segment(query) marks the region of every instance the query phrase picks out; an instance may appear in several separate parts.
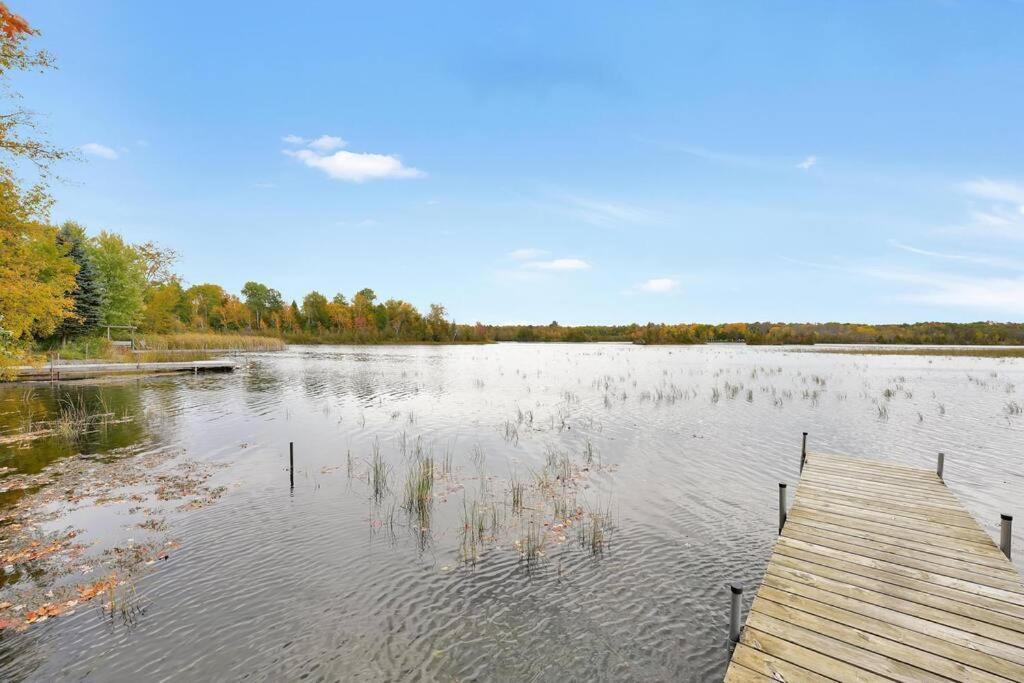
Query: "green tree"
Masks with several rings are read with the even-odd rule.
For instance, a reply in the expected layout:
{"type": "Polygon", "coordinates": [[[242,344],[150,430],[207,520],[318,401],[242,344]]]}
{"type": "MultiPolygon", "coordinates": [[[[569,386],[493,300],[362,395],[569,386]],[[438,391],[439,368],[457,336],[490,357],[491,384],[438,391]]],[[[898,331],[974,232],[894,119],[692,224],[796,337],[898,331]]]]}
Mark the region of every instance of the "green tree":
{"type": "Polygon", "coordinates": [[[283,306],[283,302],[280,292],[265,285],[254,281],[249,281],[242,287],[242,294],[246,305],[250,310],[255,320],[256,328],[261,328],[269,314],[280,311],[283,306]]]}
{"type": "Polygon", "coordinates": [[[307,329],[311,331],[320,328],[329,328],[331,325],[331,319],[328,307],[328,300],[324,295],[316,291],[312,291],[304,297],[302,307],[302,318],[307,329]]]}
{"type": "Polygon", "coordinates": [[[107,325],[136,325],[141,322],[147,285],[146,262],[140,251],[117,234],[104,231],[87,242],[87,253],[96,268],[103,291],[102,322],[107,325]]]}
{"type": "Polygon", "coordinates": [[[67,256],[77,264],[78,268],[75,278],[75,285],[71,293],[74,304],[74,315],[64,319],[57,330],[57,334],[64,338],[85,334],[97,328],[102,321],[103,311],[103,291],[99,275],[87,251],[85,229],[76,223],[69,221],[64,223],[57,235],[57,242],[66,249],[67,256]]]}

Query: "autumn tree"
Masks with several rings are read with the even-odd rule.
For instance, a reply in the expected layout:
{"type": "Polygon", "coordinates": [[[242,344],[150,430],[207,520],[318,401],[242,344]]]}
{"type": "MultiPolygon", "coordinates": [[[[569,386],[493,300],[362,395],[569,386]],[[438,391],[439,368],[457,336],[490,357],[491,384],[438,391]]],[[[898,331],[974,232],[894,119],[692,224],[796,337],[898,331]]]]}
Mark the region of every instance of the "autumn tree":
{"type": "Polygon", "coordinates": [[[8,170],[0,167],[0,253],[4,254],[0,261],[0,328],[3,332],[0,342],[0,354],[9,357],[17,356],[32,336],[49,336],[64,319],[74,315],[74,299],[69,295],[75,289],[75,277],[78,267],[74,260],[66,257],[66,248],[58,244],[56,229],[40,221],[46,200],[38,190],[21,191],[8,170]]]}
{"type": "Polygon", "coordinates": [[[0,3],[0,92],[13,104],[0,110],[0,152],[4,153],[0,165],[0,315],[0,358],[15,359],[21,356],[32,335],[50,335],[66,317],[73,315],[74,301],[68,294],[74,289],[77,265],[57,242],[56,230],[45,224],[51,200],[45,190],[44,182],[52,163],[68,156],[68,152],[52,146],[37,134],[34,118],[30,111],[14,104],[21,98],[10,89],[8,78],[11,71],[42,71],[52,66],[52,60],[45,52],[30,50],[26,41],[37,33],[25,20],[0,3]],[[21,189],[12,165],[27,160],[36,166],[40,179],[27,189],[21,189]]]}
{"type": "Polygon", "coordinates": [[[177,331],[184,327],[183,320],[188,320],[188,307],[185,293],[180,281],[177,277],[172,276],[165,282],[149,285],[146,290],[142,324],[143,329],[148,332],[167,333],[177,331]]]}
{"type": "Polygon", "coordinates": [[[445,307],[439,304],[431,304],[429,313],[426,318],[431,340],[436,342],[450,340],[450,326],[445,317],[447,313],[445,307]]]}
{"type": "Polygon", "coordinates": [[[188,320],[192,327],[198,329],[216,329],[220,327],[220,322],[217,315],[228,294],[220,285],[209,283],[190,286],[185,292],[185,302],[188,313],[188,320]]]}

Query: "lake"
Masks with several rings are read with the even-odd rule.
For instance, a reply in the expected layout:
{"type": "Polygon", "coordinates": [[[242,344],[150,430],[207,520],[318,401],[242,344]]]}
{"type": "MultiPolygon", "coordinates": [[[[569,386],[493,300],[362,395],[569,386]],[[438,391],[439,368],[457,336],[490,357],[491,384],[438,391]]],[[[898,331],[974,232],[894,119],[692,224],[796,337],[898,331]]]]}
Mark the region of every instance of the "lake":
{"type": "MultiPolygon", "coordinates": [[[[0,677],[4,680],[295,680],[712,680],[726,671],[729,583],[746,585],[748,606],[777,536],[777,483],[798,481],[801,432],[808,431],[810,448],[933,468],[938,451],[946,452],[945,480],[992,537],[998,538],[999,513],[1015,511],[1023,495],[1024,359],[830,354],[783,347],[495,344],[486,346],[290,347],[284,353],[243,355],[236,373],[171,376],[86,384],[0,386],[0,429],[5,437],[27,428],[44,434],[32,440],[0,442],[2,528],[6,566],[0,590],[10,627],[0,631],[0,677]],[[77,406],[107,416],[78,433],[52,426],[54,417],[77,406]],[[67,612],[22,624],[25,613],[59,599],[67,612]],[[289,480],[289,442],[294,442],[294,487],[289,480]],[[27,560],[13,551],[26,547],[43,558],[27,560]]],[[[1024,549],[1020,523],[1013,546],[1024,549]]]]}

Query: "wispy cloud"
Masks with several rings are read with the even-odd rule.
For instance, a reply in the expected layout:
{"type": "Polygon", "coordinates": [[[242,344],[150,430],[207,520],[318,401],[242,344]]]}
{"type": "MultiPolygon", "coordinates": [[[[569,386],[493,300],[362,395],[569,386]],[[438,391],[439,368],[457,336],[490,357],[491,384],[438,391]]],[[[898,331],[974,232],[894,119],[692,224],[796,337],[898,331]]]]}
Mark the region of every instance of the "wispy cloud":
{"type": "Polygon", "coordinates": [[[613,227],[625,224],[639,224],[652,222],[656,216],[650,211],[636,206],[623,203],[596,199],[568,194],[560,194],[556,197],[561,201],[563,211],[576,218],[592,225],[603,227],[613,227]]]}
{"type": "Polygon", "coordinates": [[[638,285],[637,288],[641,291],[652,293],[664,293],[673,291],[679,288],[680,283],[677,279],[670,277],[659,277],[650,279],[638,285]]]}
{"type": "Polygon", "coordinates": [[[328,135],[323,135],[310,141],[295,135],[289,135],[282,138],[285,142],[294,145],[306,145],[301,149],[285,149],[281,151],[286,155],[295,158],[312,168],[320,170],[332,178],[346,182],[360,183],[376,179],[403,179],[424,177],[424,173],[416,168],[405,166],[397,156],[371,153],[350,152],[339,148],[347,144],[342,138],[328,135]]]}
{"type": "Polygon", "coordinates": [[[934,259],[980,265],[1024,272],[1024,262],[993,256],[971,253],[958,253],[942,252],[924,249],[901,243],[895,240],[890,240],[889,244],[895,248],[914,254],[934,259]]]}
{"type": "Polygon", "coordinates": [[[879,279],[901,282],[912,286],[911,290],[895,295],[899,299],[924,304],[946,307],[950,306],[1016,315],[1024,314],[1024,276],[1015,278],[955,275],[918,271],[883,269],[864,269],[863,273],[879,279]]]}
{"type": "Polygon", "coordinates": [[[970,211],[966,222],[947,230],[954,233],[980,234],[1011,239],[1024,239],[1024,184],[1011,181],[982,178],[962,183],[958,186],[960,190],[976,200],[983,200],[988,203],[981,207],[975,206],[970,211]]]}
{"type": "Polygon", "coordinates": [[[535,260],[545,256],[549,253],[545,250],[536,248],[521,248],[509,252],[508,257],[514,260],[521,261],[535,260]]]}
{"type": "Polygon", "coordinates": [[[809,170],[816,165],[818,160],[815,155],[808,155],[804,160],[797,164],[797,168],[805,171],[809,170]]]}
{"type": "Polygon", "coordinates": [[[82,152],[89,156],[96,157],[108,160],[116,160],[119,156],[117,152],[113,149],[100,143],[91,142],[82,145],[80,148],[82,152]]]}
{"type": "Polygon", "coordinates": [[[1017,204],[1019,208],[1024,209],[1024,184],[1002,180],[994,180],[982,178],[960,184],[963,191],[975,197],[1007,203],[1017,204]]]}
{"type": "Polygon", "coordinates": [[[308,143],[309,147],[321,152],[327,152],[347,146],[347,142],[343,139],[339,137],[327,135],[323,135],[308,143]]]}
{"type": "Polygon", "coordinates": [[[568,271],[587,270],[593,267],[587,262],[577,258],[557,258],[557,259],[537,261],[525,261],[521,267],[532,270],[553,271],[568,271]]]}

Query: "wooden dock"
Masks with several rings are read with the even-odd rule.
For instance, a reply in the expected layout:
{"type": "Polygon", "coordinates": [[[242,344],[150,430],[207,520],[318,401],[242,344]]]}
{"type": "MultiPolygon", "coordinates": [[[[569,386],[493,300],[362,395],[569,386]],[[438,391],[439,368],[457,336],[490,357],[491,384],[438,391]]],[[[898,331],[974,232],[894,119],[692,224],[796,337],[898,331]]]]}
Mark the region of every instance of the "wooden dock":
{"type": "Polygon", "coordinates": [[[159,362],[107,363],[71,363],[37,366],[24,366],[16,368],[16,378],[20,381],[61,381],[119,375],[147,374],[220,371],[229,372],[235,369],[236,365],[234,361],[226,359],[159,362]]]}
{"type": "Polygon", "coordinates": [[[1007,558],[958,501],[935,472],[837,455],[808,454],[795,498],[733,654],[725,681],[1024,681],[1024,581],[1007,558]]]}

